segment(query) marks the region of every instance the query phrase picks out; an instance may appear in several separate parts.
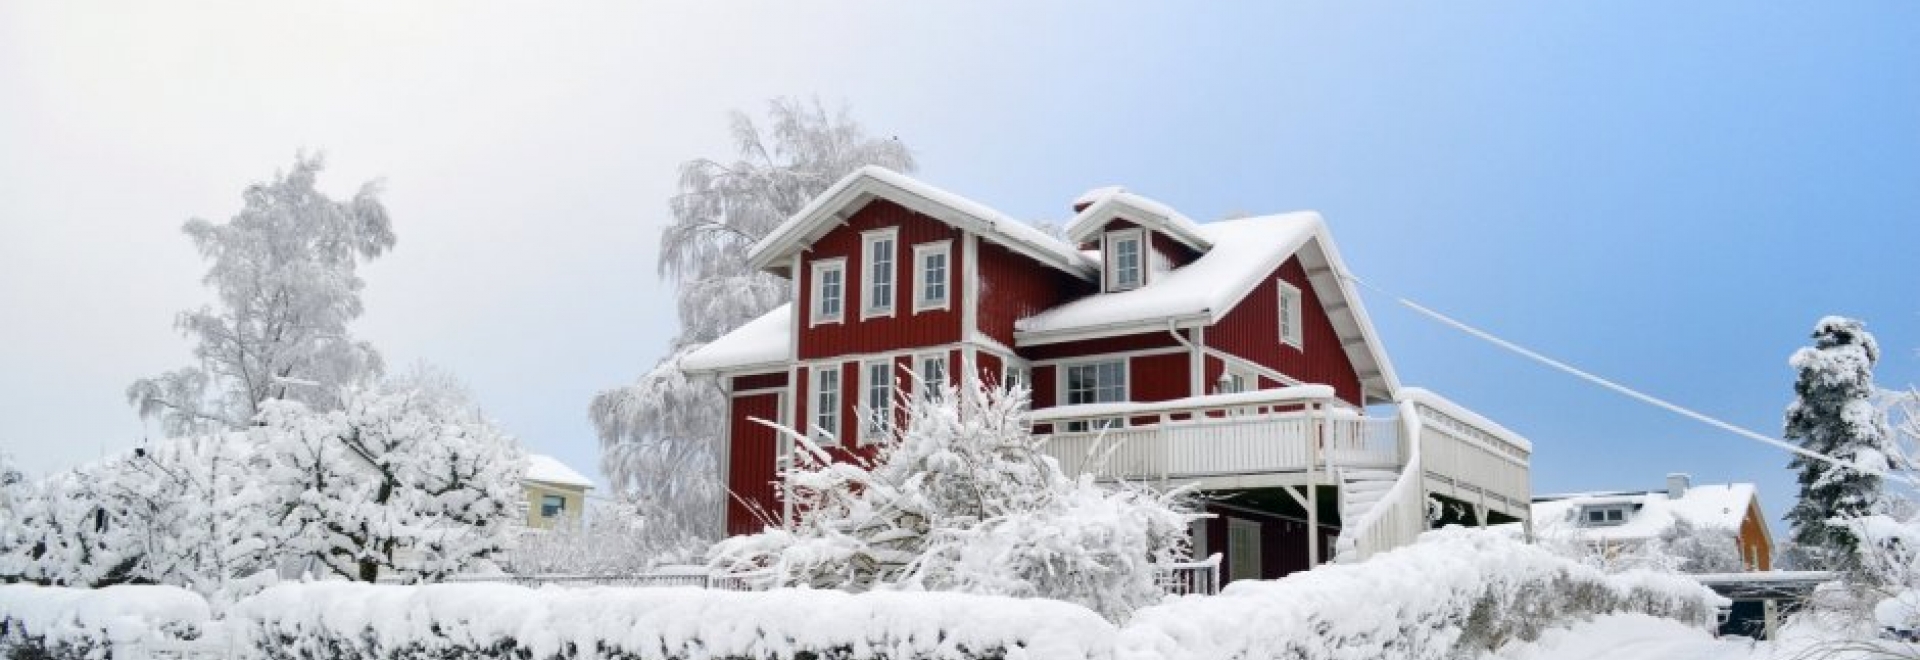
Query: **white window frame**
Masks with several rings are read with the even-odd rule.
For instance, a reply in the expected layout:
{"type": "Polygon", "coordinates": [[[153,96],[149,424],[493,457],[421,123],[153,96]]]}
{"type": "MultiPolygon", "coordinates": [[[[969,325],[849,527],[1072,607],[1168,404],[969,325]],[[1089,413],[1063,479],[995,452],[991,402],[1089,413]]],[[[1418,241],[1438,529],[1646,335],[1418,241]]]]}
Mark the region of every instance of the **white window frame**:
{"type": "Polygon", "coordinates": [[[1303,348],[1303,314],[1304,304],[1301,289],[1283,280],[1276,280],[1277,288],[1277,306],[1276,331],[1281,343],[1297,348],[1303,348]]]}
{"type": "Polygon", "coordinates": [[[1228,367],[1222,372],[1222,377],[1215,385],[1218,394],[1235,393],[1241,393],[1257,390],[1259,382],[1257,375],[1247,371],[1228,367]]]}
{"type": "Polygon", "coordinates": [[[952,280],[953,262],[951,254],[951,240],[916,244],[913,248],[914,258],[914,314],[924,311],[950,309],[952,294],[952,280]],[[940,256],[943,264],[939,283],[942,295],[938,300],[930,299],[926,296],[928,285],[935,283],[928,278],[927,258],[936,255],[940,256]]]}
{"type": "MultiPolygon", "coordinates": [[[[1078,405],[1071,402],[1069,387],[1071,370],[1078,367],[1095,366],[1108,363],[1117,363],[1119,367],[1120,390],[1117,402],[1131,401],[1131,390],[1130,359],[1122,357],[1098,357],[1060,363],[1056,368],[1056,397],[1057,405],[1078,405]]],[[[1127,420],[1123,417],[1108,419],[1094,420],[1094,424],[1083,422],[1068,422],[1066,431],[1077,432],[1108,428],[1120,428],[1127,425],[1127,420]]]]}
{"type": "Polygon", "coordinates": [[[845,317],[849,286],[845,257],[814,261],[811,267],[811,301],[809,313],[809,327],[821,325],[842,323],[845,317]],[[829,271],[839,272],[839,285],[838,308],[830,317],[824,312],[823,297],[823,274],[829,271]]]}
{"type": "Polygon", "coordinates": [[[859,412],[857,428],[858,445],[872,445],[892,431],[896,390],[893,380],[894,360],[889,358],[869,360],[860,362],[858,401],[856,408],[859,412]],[[872,398],[876,390],[882,390],[884,408],[875,408],[872,398]],[[880,369],[880,378],[875,380],[875,368],[880,369]]]}
{"type": "Polygon", "coordinates": [[[1012,360],[1003,358],[1000,386],[1005,387],[1012,385],[1017,380],[1026,384],[1031,391],[1034,386],[1032,379],[1032,370],[1030,366],[1016,364],[1012,360]]]}
{"type": "Polygon", "coordinates": [[[841,399],[845,391],[841,382],[842,368],[838,363],[816,365],[812,367],[811,375],[812,385],[809,427],[809,435],[819,442],[830,438],[837,441],[841,427],[840,413],[843,408],[841,399]],[[824,382],[830,373],[834,384],[830,389],[824,382]],[[831,405],[823,405],[823,397],[831,395],[831,405]],[[830,419],[830,423],[822,424],[822,419],[830,419]]]}
{"type": "Polygon", "coordinates": [[[887,228],[863,232],[861,244],[861,265],[866,277],[861,278],[863,288],[862,319],[893,316],[897,307],[899,285],[898,270],[899,245],[897,228],[887,228]],[[874,245],[885,240],[889,246],[887,276],[887,295],[882,299],[875,290],[879,283],[873,275],[878,272],[875,268],[877,261],[873,257],[874,245]]]}
{"type": "Polygon", "coordinates": [[[1107,232],[1104,237],[1105,243],[1103,247],[1104,279],[1107,291],[1114,292],[1129,290],[1145,286],[1147,282],[1147,258],[1148,246],[1144,230],[1136,228],[1107,232]],[[1136,246],[1136,281],[1129,284],[1120,281],[1120,262],[1117,246],[1125,241],[1133,241],[1136,246]]]}
{"type": "Polygon", "coordinates": [[[1625,504],[1610,504],[1606,505],[1590,505],[1582,507],[1579,511],[1578,527],[1611,527],[1625,524],[1631,516],[1631,505],[1625,504]],[[1601,520],[1596,521],[1591,518],[1594,513],[1601,514],[1601,520]]]}
{"type": "Polygon", "coordinates": [[[945,351],[934,353],[926,353],[915,355],[913,360],[914,372],[918,378],[918,395],[927,398],[935,398],[947,384],[951,377],[949,357],[945,351]],[[940,382],[932,382],[928,380],[927,366],[931,363],[938,363],[940,367],[940,382]]]}

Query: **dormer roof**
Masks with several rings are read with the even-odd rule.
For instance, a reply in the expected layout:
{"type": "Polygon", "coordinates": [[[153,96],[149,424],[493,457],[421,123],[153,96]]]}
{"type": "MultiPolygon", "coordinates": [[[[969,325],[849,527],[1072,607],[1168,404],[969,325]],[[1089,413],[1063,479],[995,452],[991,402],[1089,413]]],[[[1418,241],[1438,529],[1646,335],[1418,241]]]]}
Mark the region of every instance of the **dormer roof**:
{"type": "Polygon", "coordinates": [[[788,260],[875,199],[883,199],[955,227],[972,232],[1042,264],[1089,281],[1096,281],[1099,267],[1075,249],[1024,222],[1012,218],[982,204],[893,171],[877,166],[866,166],[841,179],[757,243],[749,253],[749,263],[753,268],[790,276],[788,260]]]}
{"type": "Polygon", "coordinates": [[[1122,187],[1112,186],[1089,191],[1075,200],[1076,216],[1068,223],[1066,231],[1068,239],[1076,244],[1091,240],[1114,219],[1122,219],[1165,234],[1195,251],[1204,253],[1213,246],[1213,242],[1194,221],[1161,202],[1129,192],[1122,187]]]}
{"type": "MultiPolygon", "coordinates": [[[[1193,227],[1192,231],[1212,247],[1192,263],[1152,277],[1142,286],[1130,290],[1092,294],[1017,321],[1015,339],[1022,346],[1077,340],[1092,334],[1127,334],[1218,323],[1289,258],[1298,256],[1339,337],[1340,343],[1359,375],[1365,395],[1381,400],[1392,400],[1400,385],[1322,218],[1317,212],[1304,211],[1219,221],[1193,227]]],[[[1088,211],[1100,207],[1097,201],[1088,211]]]]}

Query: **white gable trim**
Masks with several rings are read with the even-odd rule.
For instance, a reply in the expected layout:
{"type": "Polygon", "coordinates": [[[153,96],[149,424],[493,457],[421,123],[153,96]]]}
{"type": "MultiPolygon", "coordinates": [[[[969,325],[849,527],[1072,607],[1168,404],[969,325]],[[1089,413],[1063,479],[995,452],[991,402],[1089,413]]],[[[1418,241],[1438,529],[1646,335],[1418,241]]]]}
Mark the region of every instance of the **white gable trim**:
{"type": "Polygon", "coordinates": [[[866,166],[843,178],[760,241],[749,252],[749,265],[758,270],[784,271],[783,260],[819,239],[877,197],[960,229],[973,232],[1046,265],[1091,282],[1098,276],[1098,268],[1077,250],[1033,228],[978,203],[881,167],[866,166]]]}
{"type": "Polygon", "coordinates": [[[1090,240],[1115,219],[1122,219],[1164,233],[1190,248],[1203,253],[1212,248],[1212,242],[1200,233],[1194,221],[1156,201],[1122,191],[1116,191],[1102,197],[1078,213],[1068,224],[1067,233],[1068,239],[1076,244],[1090,240]]]}

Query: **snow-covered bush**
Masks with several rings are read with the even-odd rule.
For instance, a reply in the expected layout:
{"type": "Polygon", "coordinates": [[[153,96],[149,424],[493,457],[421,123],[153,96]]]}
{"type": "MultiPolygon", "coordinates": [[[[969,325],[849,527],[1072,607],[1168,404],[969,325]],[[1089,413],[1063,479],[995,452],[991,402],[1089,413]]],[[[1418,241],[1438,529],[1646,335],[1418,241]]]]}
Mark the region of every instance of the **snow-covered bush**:
{"type": "Polygon", "coordinates": [[[705,545],[687,544],[685,535],[653,534],[649,528],[655,520],[672,519],[668,516],[649,515],[637,501],[603,501],[589,499],[582,516],[563,520],[550,529],[527,529],[510,554],[506,567],[516,574],[625,575],[642,573],[657,565],[696,562],[703,556],[705,545]]]}
{"type": "Polygon", "coordinates": [[[417,379],[391,381],[376,390],[352,390],[342,397],[342,410],[315,411],[293,401],[268,401],[252,434],[265,449],[272,469],[267,478],[283,507],[278,524],[289,531],[290,552],[308,560],[313,571],[368,582],[384,576],[433,581],[457,572],[490,570],[515,540],[522,495],[519,482],[526,460],[517,443],[481,417],[465,398],[442,383],[424,383],[417,379]]]}
{"type": "Polygon", "coordinates": [[[800,449],[796,467],[786,476],[792,486],[794,519],[788,528],[731,538],[714,545],[712,565],[733,572],[772,569],[782,583],[857,590],[885,587],[1054,598],[1079,603],[1119,621],[1137,607],[1160,601],[1163,594],[1154,581],[1155,567],[1188,558],[1187,524],[1195,517],[1182,492],[1156,493],[1139,486],[1095,484],[1090,477],[1068,478],[1024,425],[1025,389],[994,388],[970,379],[960,387],[944,387],[939,397],[901,396],[906,422],[895,438],[877,443],[872,460],[840,461],[802,435],[785,429],[800,449]]]}
{"type": "Polygon", "coordinates": [[[1022,658],[1064,660],[1107,658],[1114,628],[1086,609],[1053,601],[950,594],[875,592],[856,594],[824,590],[784,590],[749,593],[683,588],[527,588],[501,584],[454,584],[411,587],[333,582],[276,586],[241,604],[235,613],[262,657],[276,660],[426,658],[558,658],[683,659],[756,658],[927,659],[1022,658]]]}
{"type": "Polygon", "coordinates": [[[1425,534],[1418,543],[1381,554],[1361,563],[1329,565],[1274,581],[1236,581],[1215,597],[1190,597],[1137,612],[1116,643],[1117,658],[1145,660],[1268,657],[1308,660],[1387,657],[1410,660],[1474,657],[1514,639],[1532,640],[1543,630],[1604,613],[1635,612],[1675,619],[1703,629],[1713,622],[1721,597],[1682,576],[1646,571],[1609,574],[1496,532],[1450,528],[1425,534]]]}
{"type": "Polygon", "coordinates": [[[172,587],[124,585],[94,589],[0,584],[0,657],[13,659],[54,658],[94,659],[110,657],[115,645],[159,639],[188,640],[199,638],[206,630],[211,616],[207,602],[192,592],[172,587]]]}

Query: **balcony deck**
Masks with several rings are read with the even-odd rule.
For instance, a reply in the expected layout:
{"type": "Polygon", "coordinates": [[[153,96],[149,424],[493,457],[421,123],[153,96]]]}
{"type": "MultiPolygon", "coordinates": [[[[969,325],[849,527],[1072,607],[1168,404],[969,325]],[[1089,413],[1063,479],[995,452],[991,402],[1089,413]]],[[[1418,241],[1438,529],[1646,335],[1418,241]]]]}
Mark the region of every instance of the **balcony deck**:
{"type": "Polygon", "coordinates": [[[1529,506],[1528,445],[1524,439],[1430,392],[1408,388],[1397,417],[1370,417],[1335,397],[1329,386],[1309,385],[1234,394],[1203,396],[1164,402],[1076,405],[1036,410],[1029,416],[1037,434],[1047,437],[1044,449],[1070,474],[1090,473],[1101,479],[1122,479],[1194,485],[1204,490],[1309,485],[1336,485],[1339,470],[1404,470],[1417,457],[1422,492],[1449,496],[1513,518],[1526,519],[1529,506]],[[1409,444],[1418,439],[1418,453],[1409,444]]]}

